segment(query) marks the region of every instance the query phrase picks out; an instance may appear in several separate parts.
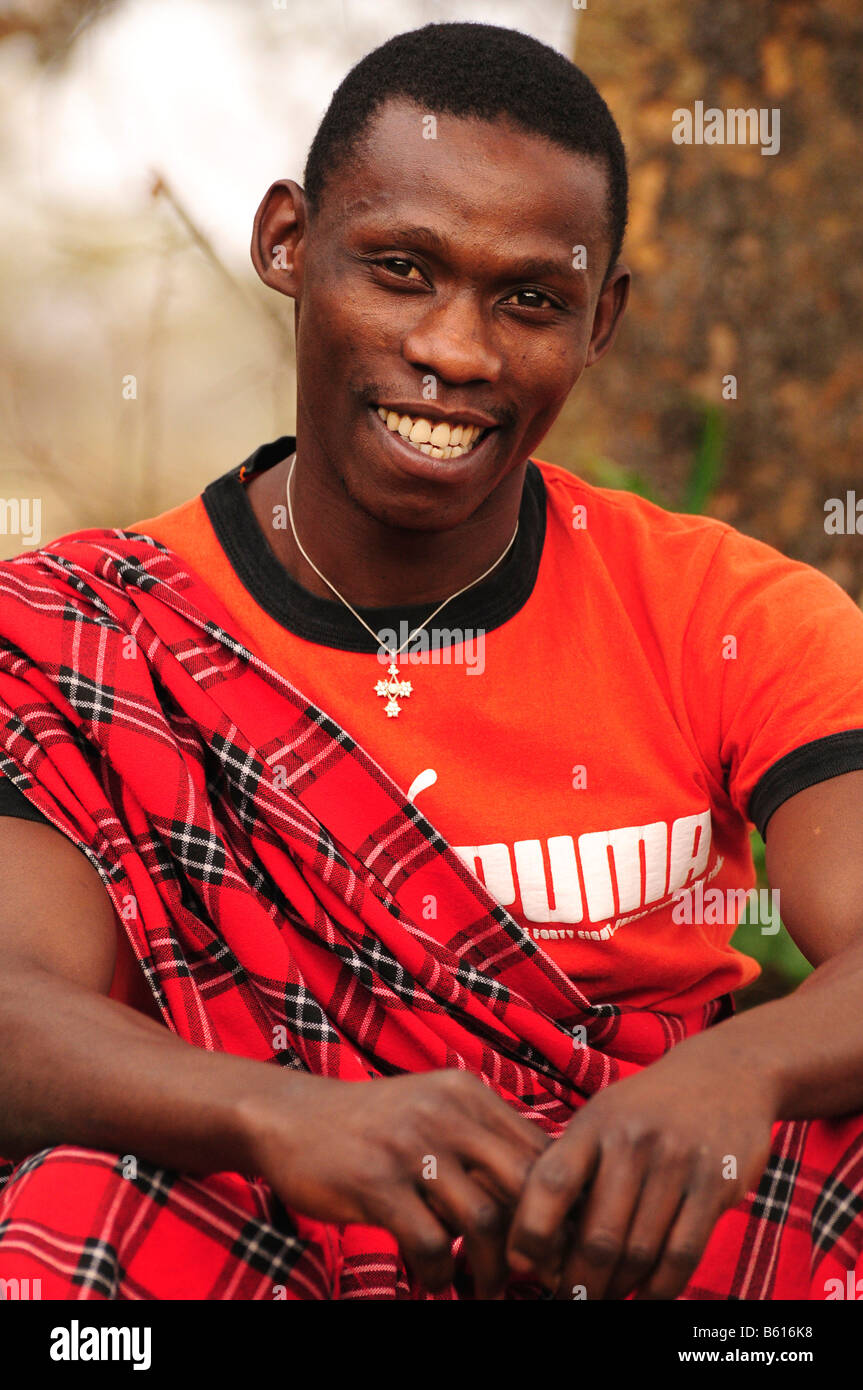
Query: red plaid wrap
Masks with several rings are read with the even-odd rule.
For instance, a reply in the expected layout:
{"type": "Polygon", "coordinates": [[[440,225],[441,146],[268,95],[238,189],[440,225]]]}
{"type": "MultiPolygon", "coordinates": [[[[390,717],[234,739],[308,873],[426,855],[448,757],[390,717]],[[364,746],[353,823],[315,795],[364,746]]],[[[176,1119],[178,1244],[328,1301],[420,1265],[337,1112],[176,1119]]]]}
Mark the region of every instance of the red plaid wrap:
{"type": "MultiPolygon", "coordinates": [[[[119,530],[90,530],[0,565],[0,767],[39,810],[85,852],[100,874],[169,1027],[191,1044],[348,1081],[452,1066],[469,1070],[554,1137],[586,1097],[650,1062],[727,1011],[722,1000],[684,1017],[591,1003],[526,934],[380,767],[329,716],[242,644],[223,605],[178,556],[150,538],[119,530]]],[[[412,1285],[389,1233],[363,1226],[329,1227],[285,1209],[263,1182],[235,1173],[198,1180],[116,1155],[63,1146],[33,1155],[13,1169],[0,1195],[0,1278],[41,1278],[43,1298],[413,1298],[425,1296],[412,1285]]],[[[828,1281],[858,1269],[863,1231],[863,1118],[780,1124],[759,1190],[722,1218],[684,1298],[827,1297],[828,1281]]],[[[472,1285],[457,1245],[457,1279],[444,1298],[470,1297],[472,1285]]],[[[538,1296],[529,1286],[512,1284],[510,1297],[538,1296]]]]}

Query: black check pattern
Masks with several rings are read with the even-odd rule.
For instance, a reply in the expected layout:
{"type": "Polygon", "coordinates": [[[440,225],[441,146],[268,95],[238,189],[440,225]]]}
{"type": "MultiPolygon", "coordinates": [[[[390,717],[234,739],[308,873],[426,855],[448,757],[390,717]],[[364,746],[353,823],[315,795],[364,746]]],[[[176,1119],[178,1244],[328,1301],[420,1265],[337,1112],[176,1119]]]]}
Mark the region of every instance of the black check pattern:
{"type": "Polygon", "coordinates": [[[812,1219],[813,1245],[816,1252],[825,1253],[833,1249],[837,1242],[853,1227],[858,1251],[861,1243],[863,1207],[863,1190],[859,1185],[852,1189],[843,1182],[832,1177],[825,1186],[814,1209],[812,1219]]]}
{"type": "Polygon", "coordinates": [[[786,1220],[789,1211],[800,1166],[799,1159],[795,1157],[787,1157],[774,1153],[770,1157],[753,1201],[753,1212],[765,1220],[781,1224],[786,1220]]]}
{"type": "Polygon", "coordinates": [[[76,712],[84,718],[94,723],[110,723],[114,716],[114,706],[115,692],[114,688],[83,675],[71,667],[64,665],[60,665],[57,678],[58,686],[76,712]]]}
{"type": "Polygon", "coordinates": [[[298,1036],[321,1043],[338,1044],[339,1036],[331,1026],[323,1010],[303,984],[287,984],[284,991],[285,1017],[290,1020],[292,1029],[298,1036]]]}
{"type": "Polygon", "coordinates": [[[290,1277],[292,1269],[303,1251],[303,1246],[296,1237],[290,1234],[290,1221],[288,1217],[288,1230],[280,1230],[260,1220],[250,1220],[243,1226],[231,1248],[231,1255],[262,1275],[274,1285],[286,1282],[290,1277]]]}
{"type": "Polygon", "coordinates": [[[120,1278],[120,1268],[116,1248],[103,1240],[85,1238],[77,1266],[72,1276],[72,1283],[110,1298],[120,1278]]]}

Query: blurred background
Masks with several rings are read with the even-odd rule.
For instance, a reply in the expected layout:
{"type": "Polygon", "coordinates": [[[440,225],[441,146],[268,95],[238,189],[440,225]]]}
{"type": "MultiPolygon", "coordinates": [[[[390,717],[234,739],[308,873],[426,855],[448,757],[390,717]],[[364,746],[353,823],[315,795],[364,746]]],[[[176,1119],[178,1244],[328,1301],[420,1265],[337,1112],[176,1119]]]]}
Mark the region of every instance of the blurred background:
{"type": "MultiPolygon", "coordinates": [[[[863,163],[858,136],[863,107],[863,0],[496,0],[495,5],[441,0],[7,0],[0,4],[0,263],[0,498],[41,498],[41,544],[74,529],[131,523],[184,501],[263,442],[294,429],[292,305],[260,285],[247,252],[255,209],[275,178],[300,177],[308,145],[335,86],[353,63],[388,36],[433,20],[479,20],[521,28],[575,58],[600,88],[620,125],[631,165],[631,223],[624,254],[634,273],[633,297],[614,351],[579,383],[540,453],[598,484],[633,489],[674,510],[709,513],[824,571],[863,606],[863,538],[825,530],[825,503],[853,491],[863,501],[863,257],[863,163]],[[758,146],[674,144],[672,111],[704,106],[780,109],[781,151],[763,156],[758,146]]],[[[736,944],[762,960],[766,972],[741,1003],[783,992],[808,969],[784,932],[771,938],[744,924],[736,944]]],[[[6,517],[0,559],[24,549],[6,517]]],[[[764,845],[752,835],[761,884],[764,845]]]]}

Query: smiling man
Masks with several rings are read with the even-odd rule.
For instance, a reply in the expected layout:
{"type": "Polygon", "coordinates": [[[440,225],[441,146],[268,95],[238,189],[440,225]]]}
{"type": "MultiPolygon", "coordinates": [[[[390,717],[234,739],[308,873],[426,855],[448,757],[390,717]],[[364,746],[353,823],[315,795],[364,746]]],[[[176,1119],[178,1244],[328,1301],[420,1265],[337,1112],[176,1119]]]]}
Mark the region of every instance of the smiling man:
{"type": "Polygon", "coordinates": [[[625,158],[614,120],[586,76],[531,38],[489,26],[437,25],[397,37],[364,59],[338,88],[309,154],[304,187],[280,179],[255,216],[251,258],[264,282],[296,304],[297,434],[266,444],[183,506],[120,530],[78,532],[0,566],[1,810],[0,1150],[13,1160],[0,1199],[0,1278],[43,1280],[43,1297],[186,1298],[539,1297],[825,1298],[863,1273],[863,914],[863,616],[834,583],[715,520],[670,514],[636,497],[595,488],[532,455],[582,373],[612,346],[631,282],[620,257],[628,207],[625,158]],[[729,942],[736,923],[677,912],[682,892],[750,887],[749,824],[766,832],[769,875],[790,931],[816,969],[796,994],[734,1018],[730,993],[758,972],[729,942]]]}

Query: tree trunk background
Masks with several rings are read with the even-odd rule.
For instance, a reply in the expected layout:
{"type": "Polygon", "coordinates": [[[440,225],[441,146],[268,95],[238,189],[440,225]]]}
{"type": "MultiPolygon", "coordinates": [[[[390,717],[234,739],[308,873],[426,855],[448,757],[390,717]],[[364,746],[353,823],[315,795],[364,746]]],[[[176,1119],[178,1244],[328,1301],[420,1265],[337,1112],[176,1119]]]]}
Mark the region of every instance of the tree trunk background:
{"type": "Polygon", "coordinates": [[[590,0],[578,23],[575,59],[599,86],[620,125],[631,167],[630,227],[623,255],[635,276],[629,306],[612,353],[583,376],[540,455],[560,460],[593,481],[601,481],[596,461],[605,458],[645,476],[666,505],[678,507],[710,404],[721,409],[725,439],[722,479],[704,510],[825,571],[863,603],[863,536],[826,534],[824,503],[852,489],[863,500],[863,305],[860,239],[863,226],[860,129],[863,107],[863,6],[859,0],[620,0],[606,6],[590,0]],[[763,156],[758,145],[674,145],[671,113],[698,100],[708,107],[780,108],[780,152],[763,156]],[[736,375],[738,399],[722,401],[722,377],[736,375]]]}

